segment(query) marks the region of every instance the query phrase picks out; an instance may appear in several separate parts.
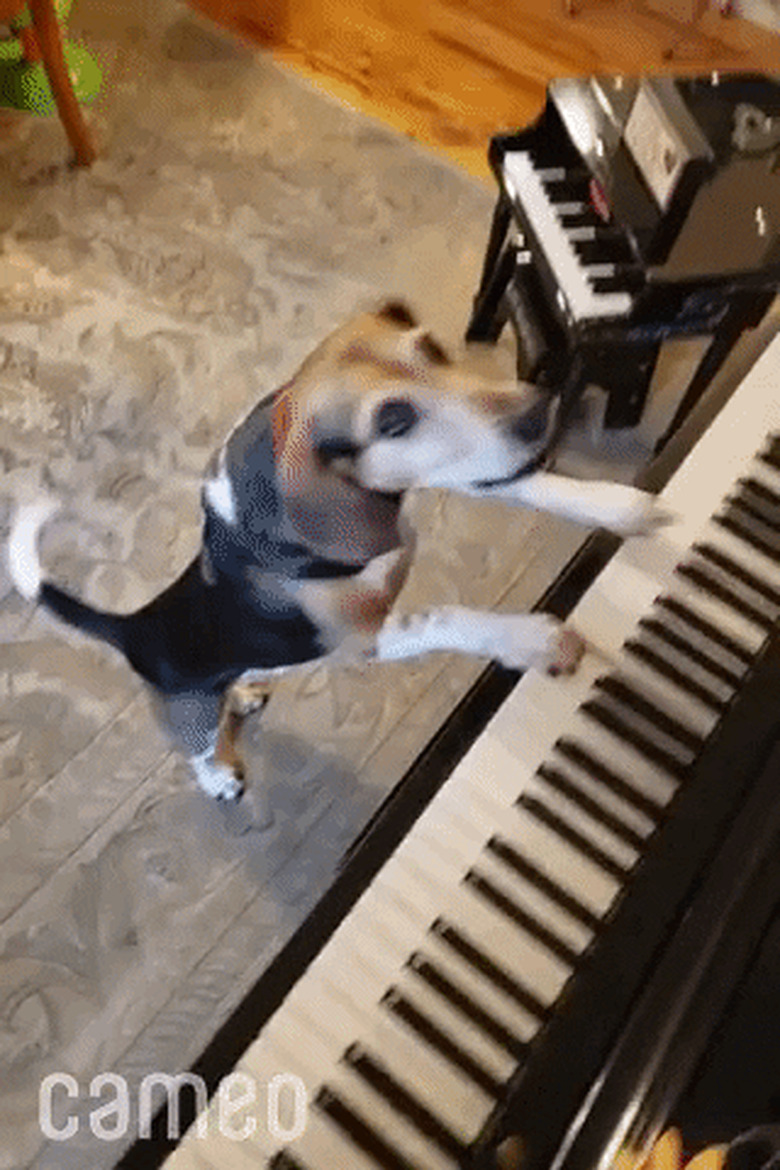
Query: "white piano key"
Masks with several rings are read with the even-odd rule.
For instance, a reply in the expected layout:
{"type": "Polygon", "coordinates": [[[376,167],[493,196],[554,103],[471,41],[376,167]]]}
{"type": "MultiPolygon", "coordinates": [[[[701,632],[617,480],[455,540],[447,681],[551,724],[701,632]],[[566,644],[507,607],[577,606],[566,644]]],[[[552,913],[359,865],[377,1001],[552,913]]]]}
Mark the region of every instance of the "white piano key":
{"type": "Polygon", "coordinates": [[[473,868],[492,883],[508,897],[555,934],[574,951],[578,953],[585,949],[593,938],[593,930],[578,920],[529,881],[514,871],[491,852],[485,850],[473,868]]]}
{"type": "Polygon", "coordinates": [[[329,1075],[328,1084],[363,1116],[395,1150],[421,1170],[457,1170],[458,1164],[454,1157],[446,1153],[433,1141],[411,1124],[400,1111],[394,1109],[374,1090],[359,1077],[344,1066],[337,1066],[329,1075]]]}
{"type": "Polygon", "coordinates": [[[400,972],[409,955],[428,929],[435,916],[435,912],[414,913],[398,898],[384,896],[378,887],[372,886],[372,897],[350,916],[350,929],[339,948],[326,948],[311,966],[307,984],[313,985],[315,979],[324,979],[334,986],[341,985],[357,1009],[369,1009],[378,1001],[391,980],[400,972]],[[354,977],[356,963],[360,969],[360,980],[354,977]]]}
{"type": "Polygon", "coordinates": [[[308,1170],[330,1170],[335,1167],[353,1170],[377,1170],[377,1162],[365,1153],[340,1130],[333,1122],[318,1111],[312,1111],[305,1133],[288,1147],[292,1155],[299,1158],[308,1170]]]}
{"type": "MultiPolygon", "coordinates": [[[[601,906],[611,904],[616,879],[606,874],[603,869],[551,830],[521,815],[521,810],[514,801],[503,813],[498,823],[501,836],[541,870],[556,878],[563,887],[579,892],[584,881],[593,890],[596,900],[594,904],[586,900],[586,906],[598,915],[601,906]]],[[[452,810],[451,816],[457,824],[459,817],[468,822],[478,814],[474,807],[479,795],[465,794],[458,808],[452,810]]],[[[523,789],[526,794],[533,790],[534,782],[533,777],[523,789]]]]}
{"type": "Polygon", "coordinates": [[[777,495],[780,495],[780,470],[765,462],[757,458],[750,465],[746,473],[760,482],[769,490],[773,492],[777,495]]]}
{"type": "MultiPolygon", "coordinates": [[[[280,1147],[280,1142],[270,1131],[268,1124],[267,1090],[274,1076],[288,1072],[287,1062],[272,1051],[266,1051],[259,1042],[254,1042],[232,1072],[244,1074],[254,1087],[255,1100],[238,1116],[228,1109],[222,1122],[223,1132],[220,1128],[220,1109],[218,1097],[211,1102],[208,1135],[204,1138],[198,1137],[194,1126],[178,1149],[195,1149],[217,1170],[252,1170],[273,1157],[280,1147]],[[243,1141],[231,1135],[240,1130],[244,1119],[252,1117],[255,1121],[254,1131],[243,1141]]],[[[181,1170],[176,1162],[176,1170],[181,1170]]]]}
{"type": "MultiPolygon", "coordinates": [[[[374,1130],[405,1157],[427,1170],[451,1170],[457,1164],[427,1137],[419,1132],[399,1111],[393,1109],[386,1099],[368,1084],[342,1060],[346,1046],[325,1039],[314,1023],[307,1027],[300,1018],[290,1022],[285,1029],[273,1029],[265,1039],[266,1045],[289,1070],[313,1087],[312,1101],[321,1083],[332,1089],[369,1122],[374,1130]]],[[[297,1146],[294,1141],[289,1147],[293,1154],[297,1146]]]]}
{"type": "Polygon", "coordinates": [[[566,738],[575,741],[594,755],[629,784],[661,807],[665,807],[673,797],[679,786],[678,782],[660,767],[647,760],[625,741],[578,712],[566,730],[566,738]]]}
{"type": "Polygon", "coordinates": [[[691,584],[674,576],[674,569],[687,555],[693,542],[704,532],[712,531],[708,520],[698,525],[671,525],[656,541],[632,540],[625,545],[603,571],[572,612],[569,621],[592,646],[611,659],[618,658],[623,643],[634,631],[638,617],[649,613],[657,596],[666,591],[685,600],[704,618],[749,647],[759,647],[763,639],[763,630],[728,606],[708,596],[691,584]]]}
{"type": "Polygon", "coordinates": [[[754,575],[771,589],[780,590],[780,562],[775,561],[736,534],[719,525],[713,523],[705,528],[700,539],[711,544],[754,575]]]}
{"type": "MultiPolygon", "coordinates": [[[[704,687],[715,702],[728,703],[734,696],[736,688],[731,681],[727,681],[714,672],[711,667],[699,662],[684,649],[675,647],[659,633],[647,628],[638,628],[634,637],[642,647],[659,656],[667,665],[680,673],[687,684],[704,687]]],[[[695,643],[689,638],[684,638],[691,650],[703,649],[701,642],[695,643]]],[[[633,653],[627,652],[625,656],[625,662],[633,664],[635,660],[633,653]]],[[[682,631],[678,625],[677,633],[681,635],[682,631]]],[[[667,627],[671,627],[671,622],[664,622],[667,627]]]]}
{"type": "MultiPolygon", "coordinates": [[[[544,758],[561,729],[586,696],[595,678],[605,670],[605,661],[587,652],[574,676],[553,678],[535,671],[528,672],[507,699],[487,726],[484,736],[492,743],[500,743],[507,753],[506,772],[511,779],[512,771],[510,761],[514,761],[514,770],[522,775],[531,775],[544,758]]],[[[470,775],[475,774],[469,758],[467,765],[470,775]]]]}
{"type": "MultiPolygon", "coordinates": [[[[522,928],[513,924],[488,903],[478,897],[466,886],[456,886],[458,893],[449,909],[441,914],[446,920],[461,928],[477,941],[482,943],[489,954],[501,956],[502,963],[511,971],[523,972],[525,981],[531,990],[547,1003],[555,997],[570,973],[570,969],[545,947],[522,928]]],[[[411,905],[435,906],[438,891],[447,888],[444,870],[437,874],[435,863],[426,857],[419,868],[410,864],[405,873],[393,882],[393,892],[411,905]]]]}
{"type": "Polygon", "coordinates": [[[484,978],[442,946],[436,936],[427,930],[416,933],[403,945],[396,943],[401,931],[408,929],[409,919],[403,912],[404,900],[386,896],[377,905],[377,917],[373,919],[359,918],[355,924],[354,946],[350,953],[350,982],[359,982],[366,998],[373,996],[378,1000],[391,983],[407,978],[405,963],[417,952],[423,954],[467,993],[471,994],[477,1004],[496,1018],[508,1031],[526,1042],[538,1031],[538,1020],[514,1000],[484,978]],[[393,935],[393,949],[388,958],[387,934],[393,935]]]}
{"type": "Polygon", "coordinates": [[[489,1014],[496,1022],[521,1043],[527,1044],[538,1031],[539,1019],[521,1006],[503,991],[450,950],[445,948],[441,941],[434,933],[425,937],[414,953],[419,961],[430,963],[443,976],[474,1001],[477,1006],[489,1014]]]}
{"type": "Polygon", "coordinates": [[[438,1114],[460,1141],[468,1144],[476,1138],[495,1105],[495,1098],[485,1092],[464,1074],[460,1074],[432,1048],[422,1042],[419,1036],[399,1019],[385,1009],[377,1013],[371,1031],[363,1034],[361,1041],[368,1050],[377,1054],[395,1077],[415,1091],[427,1107],[438,1114]]]}
{"type": "Polygon", "coordinates": [[[508,152],[504,157],[503,166],[507,189],[522,207],[538,237],[544,240],[546,257],[555,275],[560,290],[564,292],[573,320],[617,317],[630,313],[633,299],[626,293],[596,294],[588,283],[581,264],[560,223],[539,179],[530,156],[525,151],[508,152]]]}
{"type": "Polygon", "coordinates": [[[646,838],[656,830],[657,822],[628,799],[621,796],[605,783],[596,778],[575,762],[558,754],[552,754],[549,759],[549,766],[560,773],[587,797],[597,802],[608,812],[615,816],[633,831],[646,838]]]}
{"type": "Polygon", "coordinates": [[[517,1061],[501,1046],[471,1020],[435,991],[406,971],[392,984],[422,1013],[435,1025],[454,1040],[490,1075],[500,1083],[505,1083],[517,1066],[517,1061]]]}
{"type": "Polygon", "coordinates": [[[515,823],[510,829],[508,834],[521,841],[525,856],[540,868],[556,875],[567,888],[576,890],[580,900],[600,918],[604,917],[622,887],[621,882],[534,818],[521,806],[515,810],[515,823]]]}
{"type": "Polygon", "coordinates": [[[290,1002],[285,1015],[300,1022],[303,1027],[316,1028],[334,1043],[343,1043],[342,1052],[353,1042],[359,1041],[385,1063],[392,1074],[418,1096],[424,1105],[438,1116],[460,1137],[472,1132],[468,1127],[480,1125],[487,1102],[492,1100],[477,1084],[433,1049],[421,1043],[417,1034],[379,1003],[359,1008],[344,989],[316,980],[308,996],[290,1002]],[[380,1021],[388,1048],[377,1046],[375,1038],[380,1021]]]}
{"type": "Polygon", "coordinates": [[[750,655],[747,661],[712,637],[709,633],[699,631],[684,617],[679,615],[668,607],[658,604],[646,617],[654,622],[658,622],[696,652],[701,653],[714,664],[716,671],[725,669],[728,673],[730,686],[733,679],[740,680],[749,669],[750,655]]]}
{"type": "Polygon", "coordinates": [[[624,868],[629,869],[636,863],[640,855],[638,850],[620,838],[610,829],[595,819],[564,795],[554,789],[539,778],[530,785],[527,794],[531,797],[536,798],[554,813],[573,827],[585,838],[624,868]]]}
{"type": "Polygon", "coordinates": [[[668,596],[684,604],[698,616],[711,624],[721,633],[731,638],[754,656],[758,655],[767,637],[766,630],[735,610],[729,605],[713,597],[687,580],[681,578],[675,580],[667,592],[668,596]]]}
{"type": "MultiPolygon", "coordinates": [[[[250,1170],[250,1165],[246,1154],[242,1155],[231,1147],[225,1152],[213,1151],[210,1144],[194,1137],[185,1136],[182,1142],[163,1164],[164,1170],[250,1170]]],[[[261,1163],[254,1157],[251,1167],[256,1170],[261,1163]]]]}
{"type": "Polygon", "coordinates": [[[168,1157],[163,1164],[164,1170],[218,1170],[221,1164],[210,1157],[208,1148],[204,1149],[198,1144],[198,1140],[194,1136],[190,1139],[188,1130],[181,1143],[168,1157]]]}
{"type": "Polygon", "coordinates": [[[679,722],[687,731],[702,738],[708,736],[719,721],[719,715],[693,695],[646,663],[629,655],[622,655],[618,670],[610,673],[634,688],[638,694],[656,706],[660,712],[679,722]]]}

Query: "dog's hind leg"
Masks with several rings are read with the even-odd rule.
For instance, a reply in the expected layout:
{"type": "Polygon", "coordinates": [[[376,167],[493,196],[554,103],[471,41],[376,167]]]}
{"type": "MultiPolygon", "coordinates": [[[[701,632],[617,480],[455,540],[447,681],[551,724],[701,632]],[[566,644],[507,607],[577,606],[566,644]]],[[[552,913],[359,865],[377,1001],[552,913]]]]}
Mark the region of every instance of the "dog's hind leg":
{"type": "Polygon", "coordinates": [[[229,767],[237,778],[248,781],[248,799],[253,828],[263,830],[269,828],[275,819],[269,804],[267,787],[257,769],[263,767],[256,753],[249,759],[245,759],[245,746],[241,741],[242,730],[249,715],[262,713],[270,699],[274,683],[268,679],[255,677],[244,680],[240,680],[229,689],[223,706],[214,756],[216,764],[229,767]]]}
{"type": "Polygon", "coordinates": [[[245,764],[239,746],[239,738],[244,721],[251,714],[264,710],[271,697],[272,684],[264,680],[254,680],[244,682],[240,681],[233,685],[227,693],[221,711],[215,754],[216,761],[232,768],[238,777],[244,778],[245,764]]]}
{"type": "Polygon", "coordinates": [[[217,758],[224,691],[192,691],[169,694],[154,692],[155,704],[161,721],[188,756],[190,764],[200,787],[209,796],[220,801],[236,801],[243,793],[243,784],[232,763],[217,758]]]}

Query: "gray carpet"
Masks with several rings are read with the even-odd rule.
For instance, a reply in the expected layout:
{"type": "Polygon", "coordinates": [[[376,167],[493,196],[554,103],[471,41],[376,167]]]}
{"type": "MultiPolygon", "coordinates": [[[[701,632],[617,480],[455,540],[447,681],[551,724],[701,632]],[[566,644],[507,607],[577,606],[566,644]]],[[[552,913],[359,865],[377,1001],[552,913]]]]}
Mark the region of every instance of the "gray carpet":
{"type": "MultiPolygon", "coordinates": [[[[169,0],[82,0],[71,23],[105,64],[106,82],[91,120],[100,141],[100,159],[90,171],[70,172],[60,123],[2,113],[0,123],[0,537],[5,538],[15,506],[46,489],[61,498],[64,509],[44,533],[43,558],[49,575],[98,605],[127,611],[153,596],[187,563],[199,540],[199,478],[213,448],[251,403],[287,378],[314,343],[352,312],[392,294],[407,298],[446,343],[456,343],[463,331],[486,240],[494,194],[388,130],[342,107],[235,43],[169,0]]],[[[132,1087],[148,1072],[185,1070],[325,890],[342,853],[483,666],[447,657],[371,670],[314,668],[291,678],[273,702],[262,744],[249,726],[249,752],[265,775],[275,825],[260,833],[250,804],[228,817],[207,802],[156,727],[144,692],[119,656],[33,612],[11,589],[4,564],[0,571],[0,1025],[0,1169],[95,1170],[112,1165],[124,1144],[96,1140],[86,1125],[67,1143],[43,1142],[37,1118],[37,1087],[48,1072],[69,1072],[79,1081],[83,1119],[91,1077],[106,1070],[124,1075],[132,1087]]],[[[537,598],[583,536],[564,524],[429,493],[411,503],[422,538],[421,560],[401,601],[409,609],[421,598],[524,608],[537,598]]]]}

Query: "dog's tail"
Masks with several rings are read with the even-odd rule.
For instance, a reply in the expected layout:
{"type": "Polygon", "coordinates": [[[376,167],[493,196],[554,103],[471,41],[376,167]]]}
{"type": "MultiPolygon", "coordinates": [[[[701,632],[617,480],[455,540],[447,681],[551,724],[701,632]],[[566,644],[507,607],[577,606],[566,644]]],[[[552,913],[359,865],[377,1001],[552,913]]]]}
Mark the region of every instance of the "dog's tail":
{"type": "Polygon", "coordinates": [[[122,615],[115,615],[94,608],[80,601],[65,591],[43,580],[38,551],[38,541],[40,530],[49,518],[57,511],[58,506],[52,499],[21,507],[13,524],[8,544],[8,562],[11,579],[19,592],[27,599],[41,604],[69,624],[124,650],[124,628],[126,622],[122,615]]]}

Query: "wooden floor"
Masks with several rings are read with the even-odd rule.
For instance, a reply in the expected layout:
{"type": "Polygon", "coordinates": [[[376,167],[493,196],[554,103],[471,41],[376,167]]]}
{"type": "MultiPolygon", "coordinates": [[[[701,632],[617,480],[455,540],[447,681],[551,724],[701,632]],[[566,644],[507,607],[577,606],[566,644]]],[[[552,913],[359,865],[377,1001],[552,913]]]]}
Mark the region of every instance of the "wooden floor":
{"type": "Polygon", "coordinates": [[[424,0],[264,0],[189,0],[194,7],[250,41],[270,48],[278,61],[290,65],[335,96],[441,152],[477,176],[487,176],[486,147],[491,134],[528,123],[542,106],[547,82],[556,77],[607,72],[692,73],[731,69],[779,70],[780,37],[740,19],[721,16],[717,9],[703,11],[694,22],[679,21],[662,10],[679,12],[686,0],[577,0],[581,10],[568,17],[562,0],[424,0]]]}

